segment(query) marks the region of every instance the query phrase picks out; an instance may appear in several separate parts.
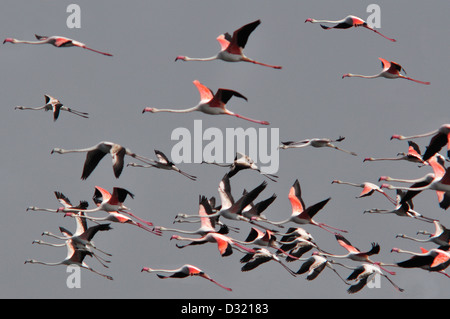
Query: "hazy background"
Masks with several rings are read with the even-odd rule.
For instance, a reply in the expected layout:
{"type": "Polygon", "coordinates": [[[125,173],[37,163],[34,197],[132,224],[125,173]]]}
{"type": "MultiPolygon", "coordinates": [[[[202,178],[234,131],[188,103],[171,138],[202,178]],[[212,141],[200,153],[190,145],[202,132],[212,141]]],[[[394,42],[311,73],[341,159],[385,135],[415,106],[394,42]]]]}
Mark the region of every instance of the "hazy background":
{"type": "MultiPolygon", "coordinates": [[[[196,183],[174,172],[126,167],[119,180],[113,177],[110,156],[106,157],[86,181],[80,179],[85,154],[50,155],[51,148],[84,148],[105,140],[119,143],[144,156],[154,157],[153,149],[169,154],[175,142],[169,139],[174,128],[185,127],[191,130],[195,119],[203,119],[203,128],[262,127],[237,118],[200,114],[141,114],[145,106],[183,108],[197,105],[199,95],[192,81],[197,79],[215,91],[219,87],[234,89],[248,97],[248,102],[235,98],[228,102],[229,109],[246,116],[269,121],[272,128],[279,128],[281,140],[346,136],[340,146],[358,153],[358,158],[330,149],[302,149],[280,151],[279,182],[270,182],[258,201],[277,193],[278,198],[264,214],[272,220],[284,220],[292,213],[287,195],[295,179],[299,179],[307,206],[332,196],[326,207],[314,219],[347,230],[346,239],[362,250],[370,249],[371,242],[379,242],[382,251],[372,259],[387,262],[402,261],[410,256],[390,253],[392,246],[419,252],[419,243],[394,238],[399,232],[414,236],[418,230],[434,231],[434,225],[391,215],[363,215],[364,209],[393,207],[380,193],[364,199],[355,199],[362,189],[330,183],[335,179],[359,183],[366,181],[376,182],[381,175],[405,178],[419,178],[431,170],[406,162],[363,162],[364,156],[390,157],[407,150],[407,141],[389,141],[391,134],[409,135],[431,131],[450,121],[448,103],[449,37],[446,23],[450,9],[448,1],[431,4],[421,1],[196,1],[75,1],[81,8],[81,29],[69,29],[66,25],[68,1],[5,1],[0,12],[0,36],[32,40],[35,34],[67,36],[115,56],[108,57],[78,48],[4,44],[0,51],[2,162],[2,197],[0,298],[375,298],[436,298],[448,296],[449,284],[445,276],[416,269],[397,269],[397,276],[390,277],[406,291],[400,294],[383,278],[379,289],[365,289],[352,297],[346,293],[347,288],[331,270],[326,270],[314,281],[308,282],[304,276],[292,277],[276,263],[269,263],[247,273],[240,272],[242,254],[236,250],[230,257],[221,257],[214,244],[177,249],[170,232],[158,237],[132,226],[112,224],[113,231],[98,234],[94,240],[99,247],[113,254],[110,269],[105,269],[92,258],[85,259],[90,266],[115,278],[113,282],[83,270],[80,289],[67,289],[65,268],[23,264],[29,258],[52,262],[62,260],[66,255],[66,249],[32,245],[34,239],[52,240],[41,236],[42,231],[58,232],[59,225],[75,231],[74,220],[49,213],[24,211],[29,205],[58,208],[53,191],[61,191],[75,203],[91,199],[96,185],[111,191],[113,187],[124,187],[136,195],[125,203],[133,212],[162,226],[191,230],[199,228],[197,224],[171,224],[177,213],[197,213],[199,195],[218,197],[217,186],[227,169],[197,164],[179,164],[180,168],[198,177],[196,183]],[[206,62],[174,62],[175,56],[208,57],[218,53],[217,35],[234,30],[256,19],[263,21],[249,38],[245,51],[247,56],[266,63],[284,66],[281,71],[246,63],[206,62]],[[337,20],[351,14],[367,19],[366,7],[372,2],[381,6],[381,32],[398,40],[395,44],[365,29],[323,31],[318,24],[304,24],[306,18],[337,20]],[[154,274],[140,273],[141,267],[176,268],[186,263],[195,264],[222,284],[234,290],[228,292],[200,278],[161,280],[154,274]],[[375,74],[381,71],[379,57],[399,62],[411,77],[432,83],[427,86],[404,80],[340,78],[345,73],[375,74]],[[44,93],[59,98],[64,105],[90,113],[89,120],[64,112],[55,123],[50,113],[14,110],[14,105],[39,106],[44,104],[44,93]]],[[[439,208],[434,191],[426,191],[416,197],[414,209],[427,216],[437,218],[445,225],[450,225],[448,213],[439,208]]],[[[252,189],[265,179],[252,171],[243,171],[231,179],[232,192],[237,198],[244,188],[252,189]]],[[[316,227],[305,225],[322,249],[338,254],[346,253],[331,234],[316,227]]],[[[242,241],[248,236],[250,225],[228,221],[230,225],[240,227],[240,233],[231,235],[242,241]]],[[[430,139],[426,138],[415,141],[424,149],[430,139]]],[[[288,265],[296,272],[302,262],[293,262],[288,265]]],[[[351,271],[337,268],[345,278],[351,271]]],[[[426,249],[435,244],[423,244],[426,249]]]]}

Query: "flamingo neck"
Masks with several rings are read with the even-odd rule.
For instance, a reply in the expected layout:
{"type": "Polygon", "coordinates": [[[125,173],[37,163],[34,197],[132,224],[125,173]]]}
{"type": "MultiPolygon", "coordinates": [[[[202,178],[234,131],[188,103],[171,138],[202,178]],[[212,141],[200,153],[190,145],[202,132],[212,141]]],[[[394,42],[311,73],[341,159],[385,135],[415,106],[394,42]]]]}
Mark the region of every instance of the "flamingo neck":
{"type": "Polygon", "coordinates": [[[191,112],[196,111],[198,110],[198,106],[196,106],[191,108],[185,109],[164,109],[150,108],[146,108],[145,111],[148,112],[155,113],[162,112],[181,113],[187,113],[191,112]]]}

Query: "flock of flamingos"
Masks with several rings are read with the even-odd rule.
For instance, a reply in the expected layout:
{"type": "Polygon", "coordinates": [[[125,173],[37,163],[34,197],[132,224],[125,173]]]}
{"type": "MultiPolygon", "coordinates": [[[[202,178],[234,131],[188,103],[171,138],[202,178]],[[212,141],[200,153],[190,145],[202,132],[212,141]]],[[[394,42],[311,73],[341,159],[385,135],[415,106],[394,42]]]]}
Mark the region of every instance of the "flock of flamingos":
{"type": "MultiPolygon", "coordinates": [[[[447,146],[447,157],[450,157],[450,124],[445,124],[432,132],[411,136],[393,135],[391,139],[408,140],[409,150],[393,158],[365,158],[364,161],[388,160],[407,161],[431,168],[432,172],[420,179],[410,180],[382,176],[379,181],[388,181],[410,183],[409,187],[394,186],[385,183],[380,186],[369,182],[358,184],[337,180],[331,183],[349,185],[362,188],[359,198],[377,193],[382,194],[392,205],[392,209],[370,209],[367,213],[392,214],[416,219],[434,227],[435,232],[419,231],[423,238],[414,238],[401,234],[396,236],[420,242],[433,242],[437,248],[412,252],[393,247],[392,252],[410,254],[404,261],[390,264],[372,260],[380,251],[380,247],[375,241],[367,251],[360,250],[350,243],[342,234],[348,232],[317,221],[313,217],[328,204],[329,198],[307,206],[302,197],[300,182],[296,180],[290,189],[288,196],[293,211],[285,221],[272,221],[262,213],[276,200],[276,195],[256,202],[257,197],[267,186],[266,180],[251,191],[244,190],[236,201],[231,193],[231,178],[241,170],[254,170],[273,181],[277,181],[277,176],[263,173],[248,155],[237,153],[234,163],[226,165],[210,163],[230,168],[219,184],[220,204],[212,197],[199,196],[199,209],[196,215],[178,214],[173,222],[199,223],[199,228],[195,231],[156,226],[151,222],[133,214],[124,204],[126,198],[135,196],[126,189],[115,187],[111,192],[96,185],[93,200],[96,207],[89,209],[87,200],[75,205],[61,192],[54,192],[62,207],[53,209],[30,206],[26,210],[51,212],[73,217],[76,222],[75,233],[60,226],[60,236],[46,231],[42,234],[63,241],[55,244],[37,240],[32,243],[54,246],[67,246],[67,257],[60,262],[52,263],[30,259],[24,262],[48,265],[77,265],[109,279],[113,278],[94,269],[85,262],[86,255],[96,259],[106,268],[109,254],[95,245],[92,239],[100,231],[111,230],[110,223],[130,224],[157,236],[170,232],[190,234],[195,237],[171,236],[171,240],[189,242],[177,248],[208,243],[216,244],[222,258],[230,255],[236,250],[243,253],[241,271],[250,271],[267,262],[273,261],[278,263],[292,276],[305,275],[307,280],[314,280],[326,267],[335,272],[347,287],[348,293],[356,293],[365,287],[376,274],[385,278],[399,291],[404,291],[386,274],[395,275],[388,267],[418,268],[450,277],[444,270],[450,265],[450,231],[438,220],[425,216],[414,210],[413,199],[423,191],[432,190],[436,192],[440,208],[446,210],[450,205],[450,175],[445,167],[446,158],[439,153],[443,147],[447,146]],[[313,225],[332,234],[336,240],[348,253],[341,255],[328,252],[319,247],[310,233],[300,226],[313,225]],[[227,224],[226,219],[250,224],[250,232],[245,240],[238,240],[229,234],[239,230],[227,224]],[[423,155],[413,139],[431,137],[423,155]],[[347,259],[360,262],[357,267],[350,267],[335,259],[347,259]],[[344,279],[338,267],[349,268],[352,272],[344,279]],[[302,261],[301,266],[296,272],[290,268],[294,261],[302,261]],[[389,195],[384,189],[396,190],[395,198],[389,195]],[[105,217],[94,216],[99,210],[107,213],[105,217]],[[291,227],[283,230],[285,223],[291,227]],[[95,225],[88,227],[88,221],[95,225]],[[310,251],[310,256],[302,257],[310,251]]],[[[77,152],[87,153],[81,178],[86,180],[107,153],[112,156],[113,174],[119,179],[125,165],[125,156],[132,157],[141,163],[127,163],[130,167],[151,167],[175,171],[192,180],[197,178],[182,171],[162,152],[155,151],[156,160],[135,153],[121,145],[109,142],[101,142],[93,146],[80,149],[69,149],[54,148],[51,153],[62,154],[77,152]]],[[[249,36],[259,24],[258,20],[241,27],[231,34],[225,33],[216,38],[222,48],[217,55],[206,58],[192,58],[185,56],[177,56],[175,61],[210,61],[218,59],[230,62],[246,62],[279,70],[282,66],[270,65],[248,58],[243,52],[249,36]]],[[[270,123],[245,117],[227,109],[226,104],[233,97],[247,99],[240,93],[232,90],[221,88],[215,93],[198,81],[193,81],[200,94],[200,102],[194,107],[183,110],[146,108],[142,112],[168,112],[181,113],[197,111],[213,115],[225,114],[264,125],[270,123]]],[[[200,276],[227,290],[231,289],[219,283],[197,266],[186,264],[176,269],[160,269],[143,267],[141,272],[156,272],[159,278],[184,278],[190,276],[200,276]]],[[[381,59],[383,71],[374,75],[346,74],[342,77],[404,79],[427,85],[431,83],[407,77],[401,64],[381,59]]],[[[390,41],[395,42],[370,26],[363,20],[353,15],[338,21],[308,19],[304,22],[317,23],[325,30],[361,27],[372,31],[390,41]]],[[[45,37],[36,35],[37,41],[24,41],[11,38],[4,39],[4,43],[51,44],[57,47],[76,46],[108,56],[112,54],[91,49],[81,42],[58,36],[45,37]]],[[[316,138],[297,141],[281,142],[279,149],[310,147],[330,147],[357,156],[354,152],[347,151],[336,146],[344,137],[338,139],[316,138]]],[[[21,111],[26,109],[52,111],[55,121],[63,110],[87,119],[89,114],[66,107],[56,98],[45,95],[45,105],[37,108],[17,106],[21,111]]]]}

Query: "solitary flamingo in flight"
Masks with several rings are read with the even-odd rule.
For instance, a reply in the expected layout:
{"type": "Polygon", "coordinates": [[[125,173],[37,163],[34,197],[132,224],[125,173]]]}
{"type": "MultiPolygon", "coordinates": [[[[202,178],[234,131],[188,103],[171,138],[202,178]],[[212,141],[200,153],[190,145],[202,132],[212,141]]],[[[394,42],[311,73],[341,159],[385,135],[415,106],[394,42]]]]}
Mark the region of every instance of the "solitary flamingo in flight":
{"type": "Polygon", "coordinates": [[[378,186],[372,183],[368,182],[364,182],[360,184],[348,182],[346,182],[339,180],[334,180],[333,179],[332,184],[344,184],[352,186],[364,188],[360,194],[360,195],[356,197],[359,198],[366,197],[372,195],[375,191],[380,193],[386,197],[391,203],[396,204],[396,200],[391,197],[387,194],[378,186]]]}
{"type": "Polygon", "coordinates": [[[422,158],[424,161],[428,161],[430,159],[446,145],[447,145],[447,149],[448,157],[450,157],[450,124],[443,124],[436,130],[427,133],[410,136],[396,135],[392,135],[391,139],[406,140],[425,137],[433,136],[430,141],[422,158]]]}
{"type": "Polygon", "coordinates": [[[148,107],[144,108],[143,113],[147,112],[154,113],[160,112],[183,113],[198,111],[212,115],[228,115],[237,117],[245,120],[264,125],[269,125],[270,122],[251,119],[235,113],[226,108],[226,103],[234,96],[241,98],[247,101],[247,98],[238,92],[227,89],[219,88],[215,94],[208,88],[202,84],[197,80],[192,81],[200,93],[200,102],[194,107],[186,109],[160,109],[148,107]]]}
{"type": "Polygon", "coordinates": [[[283,67],[279,66],[270,65],[256,61],[245,56],[243,52],[249,36],[254,30],[261,22],[260,20],[256,20],[234,31],[232,37],[229,33],[225,33],[218,36],[217,39],[221,47],[221,51],[217,55],[207,58],[192,58],[185,56],[177,56],[175,61],[179,60],[186,61],[210,61],[218,59],[228,62],[240,62],[238,61],[248,62],[269,67],[276,69],[280,69],[283,67]]]}
{"type": "Polygon", "coordinates": [[[186,264],[176,269],[157,269],[146,267],[142,268],[141,272],[167,272],[173,274],[169,276],[165,276],[158,274],[157,275],[160,279],[172,278],[185,278],[191,276],[198,276],[206,279],[225,289],[225,290],[232,291],[232,289],[224,286],[214,280],[207,274],[204,271],[197,267],[189,264],[186,264]]]}
{"type": "Polygon", "coordinates": [[[336,230],[343,232],[348,232],[345,230],[341,230],[325,224],[317,222],[312,219],[328,202],[332,198],[328,198],[311,206],[306,207],[304,202],[301,196],[301,190],[300,185],[298,180],[296,180],[290,190],[288,197],[290,201],[292,207],[292,211],[291,216],[287,219],[283,221],[277,222],[271,222],[272,224],[277,225],[281,225],[289,222],[293,222],[299,224],[309,224],[317,226],[329,232],[334,234],[335,233],[327,229],[327,227],[336,230]]]}
{"type": "Polygon", "coordinates": [[[124,159],[125,155],[130,156],[146,163],[151,160],[144,157],[136,154],[129,149],[121,145],[111,142],[103,141],[91,147],[80,149],[70,149],[53,148],[50,154],[57,153],[62,154],[79,152],[83,152],[87,153],[85,161],[81,178],[83,180],[87,179],[98,164],[105,155],[109,153],[112,157],[113,172],[116,178],[119,178],[122,172],[124,165],[124,159]]]}
{"type": "Polygon", "coordinates": [[[316,23],[329,23],[336,24],[335,26],[331,27],[320,24],[321,27],[326,30],[333,29],[347,29],[353,27],[359,27],[361,26],[378,34],[392,42],[396,42],[396,40],[388,37],[382,34],[369,25],[368,26],[367,22],[360,18],[352,15],[349,15],[343,19],[334,21],[330,20],[318,20],[310,18],[306,19],[305,22],[316,23]]]}
{"type": "Polygon", "coordinates": [[[316,148],[323,147],[328,147],[336,149],[350,154],[354,156],[358,156],[355,152],[351,152],[340,148],[334,145],[333,143],[336,142],[340,142],[342,141],[346,138],[341,136],[339,138],[334,140],[327,138],[318,138],[306,139],[299,141],[294,142],[296,141],[281,142],[280,149],[297,148],[303,148],[301,147],[311,146],[316,148]]]}
{"type": "Polygon", "coordinates": [[[148,165],[143,165],[135,163],[131,163],[127,164],[127,166],[138,167],[150,168],[151,167],[159,168],[160,169],[171,170],[175,171],[183,175],[192,180],[196,180],[196,176],[194,176],[182,171],[171,161],[169,159],[164,153],[158,150],[155,150],[155,153],[158,159],[159,160],[151,160],[150,158],[151,163],[146,164],[148,165]]]}
{"type": "Polygon", "coordinates": [[[58,36],[49,36],[51,37],[35,35],[38,41],[31,41],[19,40],[12,38],[6,38],[3,43],[11,43],[15,44],[19,43],[32,44],[51,44],[57,47],[72,47],[74,46],[86,49],[95,52],[108,56],[112,56],[112,54],[107,53],[92,49],[88,47],[83,43],[66,37],[58,36]]]}
{"type": "Polygon", "coordinates": [[[44,95],[45,99],[45,105],[38,107],[32,107],[16,106],[15,109],[24,110],[43,110],[47,111],[51,110],[53,113],[53,120],[55,121],[59,118],[60,111],[66,111],[84,118],[88,118],[88,113],[82,112],[69,108],[65,106],[57,99],[47,94],[44,95]]]}
{"type": "Polygon", "coordinates": [[[382,58],[378,58],[382,61],[382,70],[380,73],[373,75],[363,75],[348,73],[343,75],[342,78],[349,77],[358,77],[362,78],[371,79],[375,78],[382,77],[389,79],[395,79],[399,78],[408,80],[422,84],[430,85],[430,82],[426,82],[417,80],[406,76],[400,73],[402,70],[406,73],[403,67],[399,64],[395,62],[390,62],[382,58]]]}

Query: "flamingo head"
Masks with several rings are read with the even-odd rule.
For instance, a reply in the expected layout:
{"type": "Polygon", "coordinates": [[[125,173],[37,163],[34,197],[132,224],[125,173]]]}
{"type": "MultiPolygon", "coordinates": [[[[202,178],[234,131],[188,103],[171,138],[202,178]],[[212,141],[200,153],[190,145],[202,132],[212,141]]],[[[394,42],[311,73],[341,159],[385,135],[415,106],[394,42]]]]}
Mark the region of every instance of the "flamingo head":
{"type": "Polygon", "coordinates": [[[315,20],[311,18],[309,18],[305,20],[305,24],[307,22],[313,23],[315,20]]]}
{"type": "Polygon", "coordinates": [[[350,77],[353,75],[349,73],[347,73],[343,75],[342,78],[342,79],[346,77],[350,77]]]}
{"type": "Polygon", "coordinates": [[[332,184],[337,183],[338,184],[342,182],[339,180],[334,180],[330,183],[332,184]]]}
{"type": "Polygon", "coordinates": [[[6,38],[3,42],[3,44],[8,42],[12,43],[16,43],[16,39],[12,38],[6,38]]]}
{"type": "Polygon", "coordinates": [[[170,240],[175,239],[177,239],[181,236],[177,235],[172,235],[174,236],[171,236],[170,240]]]}
{"type": "Polygon", "coordinates": [[[363,162],[367,161],[371,161],[374,159],[371,157],[366,157],[368,158],[364,158],[363,162]]]}
{"type": "Polygon", "coordinates": [[[393,139],[397,139],[401,140],[405,138],[401,135],[392,135],[390,139],[392,140],[393,139]]]}
{"type": "Polygon", "coordinates": [[[391,252],[397,252],[398,253],[399,252],[399,248],[394,247],[394,248],[391,249],[391,252]]]}
{"type": "Polygon", "coordinates": [[[142,113],[148,112],[153,113],[154,112],[154,108],[147,107],[143,109],[142,113]]]}
{"type": "Polygon", "coordinates": [[[151,272],[153,270],[151,268],[147,267],[143,267],[141,270],[141,272],[145,272],[143,271],[147,272],[151,272]]]}
{"type": "Polygon", "coordinates": [[[391,185],[387,184],[383,184],[379,187],[382,188],[386,188],[390,189],[393,187],[391,185]]]}
{"type": "Polygon", "coordinates": [[[186,61],[186,57],[184,56],[177,56],[175,60],[175,61],[180,60],[186,61]]]}
{"type": "Polygon", "coordinates": [[[388,176],[381,176],[378,181],[390,181],[391,178],[388,176]]]}

